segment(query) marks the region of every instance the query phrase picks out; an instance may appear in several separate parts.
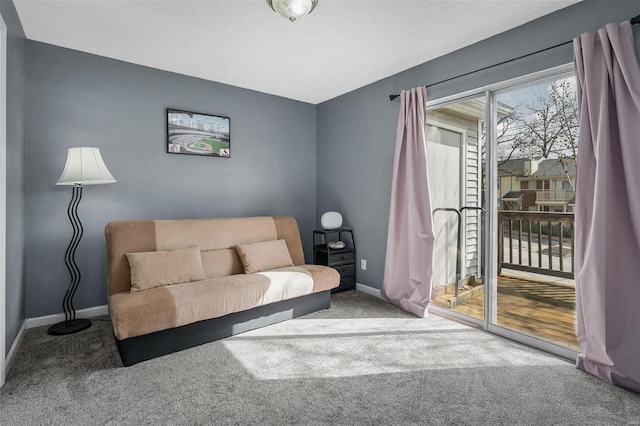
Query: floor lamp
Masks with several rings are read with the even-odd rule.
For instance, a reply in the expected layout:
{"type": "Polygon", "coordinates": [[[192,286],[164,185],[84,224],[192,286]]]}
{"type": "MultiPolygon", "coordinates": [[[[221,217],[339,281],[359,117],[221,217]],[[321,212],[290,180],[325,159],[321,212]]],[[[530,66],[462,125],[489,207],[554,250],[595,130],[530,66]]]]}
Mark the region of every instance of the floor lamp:
{"type": "Polygon", "coordinates": [[[81,331],[91,326],[91,320],[77,317],[73,303],[73,298],[80,282],[81,274],[75,259],[75,253],[83,234],[83,228],[77,211],[82,195],[83,186],[112,183],[116,182],[104,163],[98,148],[85,147],[69,148],[64,170],[56,185],[72,186],[72,197],[68,207],[67,213],[73,229],[73,235],[65,254],[65,264],[71,277],[70,283],[63,300],[63,308],[66,320],[53,325],[48,329],[48,333],[54,335],[65,335],[81,331]]]}

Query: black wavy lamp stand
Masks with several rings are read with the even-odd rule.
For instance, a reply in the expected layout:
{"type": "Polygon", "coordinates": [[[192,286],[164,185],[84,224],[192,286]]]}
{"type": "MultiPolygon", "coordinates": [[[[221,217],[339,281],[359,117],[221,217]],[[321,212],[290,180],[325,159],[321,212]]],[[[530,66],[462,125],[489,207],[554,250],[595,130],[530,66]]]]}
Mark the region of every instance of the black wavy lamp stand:
{"type": "Polygon", "coordinates": [[[48,329],[48,333],[54,335],[64,335],[74,333],[91,327],[91,320],[82,318],[76,318],[76,312],[73,303],[73,298],[80,282],[81,276],[80,270],[75,259],[75,253],[83,234],[83,228],[77,212],[77,208],[82,198],[82,185],[77,184],[72,187],[72,197],[69,205],[67,211],[69,219],[73,228],[73,236],[67,248],[65,255],[65,264],[71,277],[71,281],[65,295],[63,302],[63,308],[66,320],[53,325],[48,329]]]}
{"type": "Polygon", "coordinates": [[[69,272],[71,280],[63,300],[63,308],[65,315],[65,320],[53,325],[47,330],[50,335],[66,335],[81,331],[91,326],[91,320],[83,318],[76,318],[76,311],[73,303],[73,299],[81,280],[81,272],[76,262],[75,255],[84,231],[77,210],[82,197],[83,186],[104,184],[116,182],[104,163],[98,148],[88,147],[68,148],[67,160],[63,172],[56,185],[72,186],[72,197],[67,210],[68,217],[73,229],[73,235],[65,254],[65,265],[69,272]]]}

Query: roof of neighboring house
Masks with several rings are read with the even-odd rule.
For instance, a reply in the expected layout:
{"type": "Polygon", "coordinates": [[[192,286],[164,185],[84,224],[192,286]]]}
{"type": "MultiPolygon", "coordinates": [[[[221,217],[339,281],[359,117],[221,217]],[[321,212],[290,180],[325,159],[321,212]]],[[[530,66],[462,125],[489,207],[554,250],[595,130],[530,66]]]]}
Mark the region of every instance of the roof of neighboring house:
{"type": "Polygon", "coordinates": [[[523,176],[525,171],[525,162],[530,160],[524,159],[512,159],[504,161],[498,161],[498,176],[523,176]]]}
{"type": "Polygon", "coordinates": [[[526,167],[527,163],[536,160],[522,159],[509,159],[509,160],[498,162],[498,176],[506,176],[529,177],[536,179],[560,177],[564,177],[568,174],[572,176],[576,175],[576,161],[573,159],[549,159],[539,160],[536,171],[533,173],[526,167]],[[566,166],[566,171],[563,165],[563,162],[566,166]]]}
{"type": "Polygon", "coordinates": [[[537,171],[531,175],[535,178],[566,177],[567,174],[572,175],[576,175],[576,161],[573,159],[546,159],[539,163],[537,171]]]}
{"type": "Polygon", "coordinates": [[[523,197],[523,193],[520,191],[510,191],[500,198],[504,201],[509,201],[513,200],[516,201],[523,197]]]}

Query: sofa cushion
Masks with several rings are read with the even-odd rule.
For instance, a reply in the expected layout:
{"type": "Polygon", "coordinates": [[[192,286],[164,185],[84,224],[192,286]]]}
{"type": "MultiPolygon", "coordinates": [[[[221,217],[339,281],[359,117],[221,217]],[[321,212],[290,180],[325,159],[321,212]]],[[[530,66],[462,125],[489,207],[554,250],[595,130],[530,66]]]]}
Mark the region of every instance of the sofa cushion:
{"type": "Polygon", "coordinates": [[[245,274],[214,278],[192,283],[175,285],[166,287],[173,297],[176,305],[176,317],[175,326],[180,326],[202,320],[226,315],[271,303],[312,293],[313,283],[310,274],[303,269],[297,267],[295,270],[279,271],[268,271],[252,274],[245,274]]]}
{"type": "Polygon", "coordinates": [[[294,265],[301,265],[305,263],[303,248],[301,243],[301,239],[297,223],[295,219],[289,216],[275,216],[273,218],[277,233],[277,239],[283,239],[286,241],[288,250],[294,265]]]}
{"type": "Polygon", "coordinates": [[[199,247],[190,247],[188,248],[178,249],[167,251],[158,251],[135,253],[126,253],[129,263],[131,271],[131,292],[135,292],[161,286],[201,280],[205,279],[205,273],[202,265],[202,261],[199,247]]]}
{"type": "Polygon", "coordinates": [[[128,291],[113,294],[109,298],[109,312],[113,327],[114,334],[118,340],[175,327],[176,306],[172,295],[167,291],[167,287],[161,287],[133,293],[128,291]]]}
{"type": "Polygon", "coordinates": [[[228,249],[222,249],[201,251],[202,264],[205,272],[206,278],[212,278],[240,274],[244,274],[244,268],[235,248],[235,247],[228,249]]]}
{"type": "Polygon", "coordinates": [[[120,340],[170,328],[176,327],[249,309],[283,300],[307,295],[313,292],[314,284],[311,274],[303,267],[288,267],[252,274],[244,274],[213,278],[195,282],[179,284],[132,293],[124,292],[114,294],[109,297],[109,309],[116,337],[120,340]]]}
{"type": "Polygon", "coordinates": [[[244,218],[194,219],[170,220],[154,220],[157,250],[168,250],[198,245],[202,251],[233,248],[237,244],[245,244],[278,239],[276,226],[272,217],[250,217],[244,218]]]}
{"type": "Polygon", "coordinates": [[[259,272],[255,274],[269,278],[269,287],[260,300],[261,305],[272,303],[282,300],[293,298],[309,294],[313,292],[314,284],[312,276],[307,270],[299,267],[292,266],[259,272]]]}
{"type": "Polygon", "coordinates": [[[310,273],[313,279],[313,293],[332,289],[338,286],[340,282],[340,273],[335,269],[327,266],[317,265],[308,265],[299,265],[298,267],[303,269],[310,273]]]}
{"type": "Polygon", "coordinates": [[[244,272],[248,274],[284,267],[293,266],[293,264],[285,240],[274,240],[248,244],[236,245],[236,249],[244,267],[244,272]]]}

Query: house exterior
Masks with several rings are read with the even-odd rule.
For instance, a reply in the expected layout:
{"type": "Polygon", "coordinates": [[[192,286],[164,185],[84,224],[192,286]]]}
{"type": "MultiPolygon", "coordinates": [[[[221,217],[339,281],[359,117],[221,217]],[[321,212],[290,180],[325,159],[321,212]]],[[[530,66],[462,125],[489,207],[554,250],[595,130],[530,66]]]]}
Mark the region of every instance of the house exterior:
{"type": "MultiPolygon", "coordinates": [[[[486,115],[485,98],[476,98],[434,109],[428,110],[426,120],[426,144],[432,208],[451,208],[460,209],[464,206],[477,208],[483,206],[482,193],[482,154],[483,132],[486,115]]],[[[454,213],[441,211],[434,214],[435,247],[433,288],[454,282],[457,251],[458,216],[454,213]]],[[[468,209],[461,212],[461,232],[463,236],[460,249],[462,277],[472,276],[477,277],[481,276],[480,266],[482,262],[482,213],[475,209],[468,209]]],[[[498,116],[507,116],[512,110],[511,106],[498,102],[497,109],[498,116]]]]}
{"type": "Polygon", "coordinates": [[[512,159],[500,162],[498,166],[498,181],[500,197],[500,208],[506,210],[565,212],[573,211],[575,196],[576,164],[575,159],[566,158],[564,159],[512,159]]]}
{"type": "MultiPolygon", "coordinates": [[[[427,112],[426,143],[432,208],[459,208],[466,205],[480,206],[480,166],[479,136],[485,115],[485,105],[480,100],[474,99],[461,104],[452,105],[427,112]]],[[[441,211],[434,214],[435,248],[433,286],[437,287],[455,282],[457,249],[458,216],[452,212],[441,211]]],[[[462,217],[461,231],[464,237],[461,248],[462,276],[479,275],[480,249],[480,216],[477,211],[470,211],[462,217]]]]}

